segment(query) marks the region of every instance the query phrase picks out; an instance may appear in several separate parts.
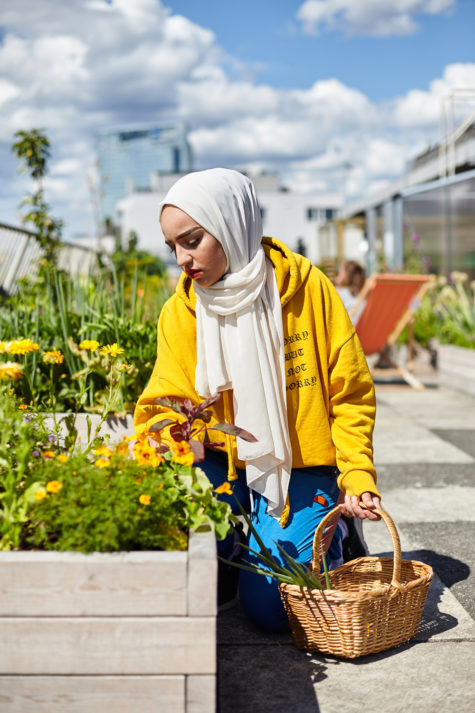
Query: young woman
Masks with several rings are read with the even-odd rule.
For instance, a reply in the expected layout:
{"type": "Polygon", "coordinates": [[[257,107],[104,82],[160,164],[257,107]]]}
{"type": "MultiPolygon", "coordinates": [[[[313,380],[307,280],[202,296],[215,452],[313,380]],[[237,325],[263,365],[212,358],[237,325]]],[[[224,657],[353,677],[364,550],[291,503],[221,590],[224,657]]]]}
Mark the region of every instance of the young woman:
{"type": "MultiPolygon", "coordinates": [[[[335,279],[335,285],[338,293],[344,305],[348,312],[352,309],[358,300],[358,296],[364,286],[366,278],[365,268],[356,261],[350,260],[343,263],[335,279]]],[[[364,301],[358,308],[356,313],[351,316],[353,324],[356,324],[364,306],[364,301]]]]}
{"type": "MultiPolygon", "coordinates": [[[[258,438],[254,444],[227,436],[225,445],[211,449],[201,466],[217,487],[229,478],[236,496],[250,512],[253,523],[271,552],[279,559],[276,541],[301,562],[310,563],[314,531],[322,518],[339,500],[341,512],[348,517],[378,519],[372,511],[380,502],[372,456],[372,435],[375,411],[374,387],[359,343],[344,307],[331,283],[305,258],[291,252],[283,242],[262,236],[260,212],[252,183],[240,173],[224,168],[187,174],[172,187],[160,205],[160,222],[165,239],[183,272],[174,295],[166,303],[159,318],[157,360],[149,383],[138,402],[135,415],[136,430],[147,430],[154,421],[178,416],[155,404],[155,397],[189,398],[196,403],[219,391],[223,397],[213,405],[213,421],[232,421],[258,438]]],[[[272,631],[286,628],[287,621],[276,584],[264,576],[241,571],[239,584],[240,606],[259,625],[272,631]]],[[[329,556],[334,560],[341,558],[341,544],[335,536],[329,556]]],[[[222,434],[210,430],[207,442],[217,442],[222,434]]],[[[228,557],[232,542],[225,541],[220,552],[228,557]]],[[[258,549],[252,537],[249,546],[258,549]]]]}

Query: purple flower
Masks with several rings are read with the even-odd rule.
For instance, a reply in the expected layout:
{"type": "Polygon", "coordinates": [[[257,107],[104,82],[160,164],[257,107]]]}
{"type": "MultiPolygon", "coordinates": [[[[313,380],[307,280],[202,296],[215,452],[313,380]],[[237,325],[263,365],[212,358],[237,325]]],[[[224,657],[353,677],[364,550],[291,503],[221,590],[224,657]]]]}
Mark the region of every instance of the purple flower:
{"type": "Polygon", "coordinates": [[[54,435],[49,435],[48,437],[48,441],[51,442],[57,441],[56,440],[56,436],[54,435]]]}
{"type": "Polygon", "coordinates": [[[40,452],[37,450],[36,450],[32,452],[32,455],[36,457],[39,457],[40,456],[40,452]]]}
{"type": "Polygon", "coordinates": [[[27,422],[31,421],[31,417],[29,416],[24,416],[24,419],[22,419],[26,422],[27,422]]]}

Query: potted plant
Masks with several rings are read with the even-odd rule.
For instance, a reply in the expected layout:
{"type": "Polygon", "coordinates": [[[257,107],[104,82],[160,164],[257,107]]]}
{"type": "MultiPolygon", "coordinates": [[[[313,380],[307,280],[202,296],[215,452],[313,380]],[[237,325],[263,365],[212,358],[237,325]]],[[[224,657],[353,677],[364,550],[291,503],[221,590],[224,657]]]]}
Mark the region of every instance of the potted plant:
{"type": "MultiPolygon", "coordinates": [[[[183,436],[194,437],[199,429],[177,432],[168,445],[159,447],[160,433],[146,434],[113,443],[97,436],[79,449],[73,419],[62,436],[59,423],[53,432],[46,427],[44,417],[18,402],[5,386],[0,393],[0,549],[0,677],[4,712],[26,710],[34,699],[36,711],[64,711],[70,704],[80,710],[155,710],[180,711],[214,711],[216,664],[216,538],[227,535],[231,515],[229,506],[218,500],[205,473],[195,466],[192,446],[183,436]]],[[[189,422],[205,415],[205,408],[185,404],[189,422]]],[[[9,378],[19,378],[18,367],[10,366],[9,378]]]]}

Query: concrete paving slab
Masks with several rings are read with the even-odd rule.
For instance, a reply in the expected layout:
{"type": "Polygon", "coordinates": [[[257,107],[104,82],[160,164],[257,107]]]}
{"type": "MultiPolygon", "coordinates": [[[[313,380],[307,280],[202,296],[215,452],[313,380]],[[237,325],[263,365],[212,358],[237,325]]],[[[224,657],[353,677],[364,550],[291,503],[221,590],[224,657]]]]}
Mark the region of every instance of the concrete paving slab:
{"type": "Polygon", "coordinates": [[[443,522],[453,520],[453,513],[457,513],[457,520],[473,520],[475,509],[475,489],[470,487],[452,486],[442,490],[422,487],[418,488],[409,487],[384,490],[384,500],[383,505],[398,526],[403,523],[434,522],[443,522]]]}
{"type": "Polygon", "coordinates": [[[385,405],[390,407],[397,414],[404,415],[415,421],[422,423],[428,429],[464,429],[470,424],[475,424],[475,399],[471,396],[459,391],[444,388],[426,389],[422,392],[408,389],[385,391],[380,391],[376,388],[378,409],[385,405]]]}
{"type": "Polygon", "coordinates": [[[434,429],[434,433],[440,438],[449,442],[470,455],[475,458],[475,422],[471,428],[461,429],[434,429]]]}
{"type": "Polygon", "coordinates": [[[473,463],[461,464],[451,464],[439,463],[435,464],[417,463],[398,463],[394,464],[379,464],[377,470],[378,484],[383,494],[389,489],[396,487],[410,487],[418,489],[424,487],[434,489],[455,486],[462,486],[469,487],[475,485],[475,468],[473,463]]]}
{"type": "Polygon", "coordinates": [[[377,418],[374,433],[374,461],[376,465],[396,463],[475,463],[474,458],[447,441],[438,437],[435,433],[407,418],[388,418],[383,414],[381,418],[377,418]]]}

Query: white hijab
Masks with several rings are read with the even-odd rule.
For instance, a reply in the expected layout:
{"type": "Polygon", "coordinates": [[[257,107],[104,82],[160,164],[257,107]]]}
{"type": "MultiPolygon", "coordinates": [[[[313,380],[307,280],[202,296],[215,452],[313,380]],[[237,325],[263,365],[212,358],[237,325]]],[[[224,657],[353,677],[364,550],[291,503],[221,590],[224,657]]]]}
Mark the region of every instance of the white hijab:
{"type": "Polygon", "coordinates": [[[227,259],[227,270],[222,279],[206,289],[193,282],[196,297],[197,345],[196,390],[203,398],[233,388],[235,423],[250,432],[258,439],[256,443],[249,443],[237,438],[238,457],[246,463],[247,486],[267,498],[269,514],[279,519],[286,502],[292,459],[287,419],[281,302],[273,266],[267,258],[261,245],[262,231],[261,218],[254,187],[250,180],[237,171],[217,168],[188,174],[177,181],[160,204],[160,213],[165,205],[173,205],[181,209],[220,242],[227,259]]]}

